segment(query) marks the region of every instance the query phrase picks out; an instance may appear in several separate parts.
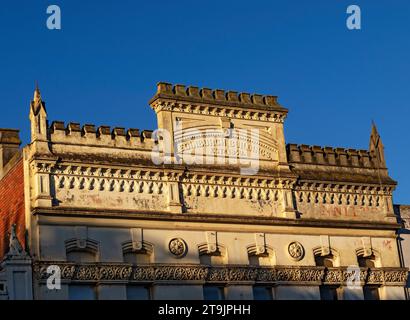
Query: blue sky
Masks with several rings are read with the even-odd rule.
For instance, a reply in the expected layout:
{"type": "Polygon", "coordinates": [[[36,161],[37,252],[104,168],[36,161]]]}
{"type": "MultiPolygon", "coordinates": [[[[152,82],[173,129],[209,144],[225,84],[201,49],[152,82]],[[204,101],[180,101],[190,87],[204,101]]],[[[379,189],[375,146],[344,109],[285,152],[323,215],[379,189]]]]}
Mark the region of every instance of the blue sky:
{"type": "Polygon", "coordinates": [[[410,153],[408,128],[410,116],[409,102],[410,48],[410,1],[369,0],[363,1],[326,0],[248,1],[130,1],[121,0],[19,1],[4,0],[0,12],[0,99],[2,103],[0,127],[21,128],[23,141],[27,144],[29,137],[29,101],[32,97],[35,81],[39,82],[50,119],[146,129],[156,129],[156,117],[147,102],[155,92],[157,82],[161,81],[266,94],[278,95],[280,103],[291,110],[285,125],[286,142],[341,147],[367,149],[372,119],[376,122],[384,143],[390,175],[400,183],[394,197],[396,203],[410,203],[410,171],[407,166],[410,153]],[[351,31],[346,28],[346,8],[352,4],[360,5],[362,13],[362,30],[351,31]],[[62,30],[51,31],[46,28],[47,5],[58,4],[62,12],[62,30]]]}

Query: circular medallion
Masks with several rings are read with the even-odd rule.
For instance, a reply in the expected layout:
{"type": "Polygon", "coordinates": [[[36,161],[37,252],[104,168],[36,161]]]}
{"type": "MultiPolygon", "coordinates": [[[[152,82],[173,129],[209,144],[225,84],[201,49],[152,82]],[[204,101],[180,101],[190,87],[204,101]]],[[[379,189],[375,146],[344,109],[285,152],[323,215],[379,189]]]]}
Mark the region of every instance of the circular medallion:
{"type": "Polygon", "coordinates": [[[291,242],[288,247],[288,252],[291,258],[297,261],[301,260],[304,256],[304,249],[302,245],[298,242],[291,242]]]}
{"type": "Polygon", "coordinates": [[[179,258],[183,257],[187,252],[187,246],[184,240],[180,238],[175,238],[169,241],[169,251],[175,256],[179,258]]]}

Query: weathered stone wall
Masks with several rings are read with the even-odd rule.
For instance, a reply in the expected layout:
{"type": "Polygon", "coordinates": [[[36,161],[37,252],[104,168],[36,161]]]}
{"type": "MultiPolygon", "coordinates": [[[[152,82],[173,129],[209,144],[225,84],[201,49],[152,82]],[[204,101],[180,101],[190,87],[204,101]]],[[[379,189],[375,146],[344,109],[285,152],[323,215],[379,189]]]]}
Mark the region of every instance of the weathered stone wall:
{"type": "Polygon", "coordinates": [[[169,149],[160,150],[159,155],[171,161],[159,163],[153,162],[153,151],[164,145],[166,136],[147,131],[100,126],[55,122],[49,126],[44,104],[38,91],[31,104],[32,142],[24,150],[27,182],[29,186],[27,199],[30,249],[36,261],[35,298],[68,298],[69,286],[85,280],[98,286],[99,298],[125,298],[127,285],[144,283],[153,287],[154,298],[203,299],[202,286],[206,284],[221,284],[230,300],[252,298],[252,285],[263,284],[273,287],[272,294],[276,299],[319,299],[319,285],[332,284],[342,287],[345,298],[363,299],[363,290],[359,294],[347,288],[348,266],[358,266],[358,256],[373,257],[375,268],[359,268],[360,285],[370,284],[380,286],[381,298],[403,298],[407,271],[401,268],[396,239],[397,222],[390,199],[396,183],[388,175],[384,160],[374,156],[383,152],[379,136],[374,127],[369,151],[363,151],[286,145],[283,128],[287,110],[278,104],[276,97],[235,93],[160,83],[156,94],[150,103],[157,115],[159,129],[168,131],[172,142],[169,149]],[[241,162],[229,163],[229,155],[233,129],[243,130],[258,129],[260,139],[248,147],[256,152],[252,155],[238,153],[238,160],[258,160],[257,172],[242,173],[241,162]],[[63,289],[53,293],[44,287],[45,266],[56,263],[64,270],[63,289]],[[190,163],[185,159],[179,160],[178,150],[213,158],[223,158],[221,163],[190,163]],[[93,262],[69,261],[72,250],[93,252],[93,262]],[[315,266],[315,256],[334,256],[334,266],[330,268],[315,266]],[[128,253],[147,255],[143,263],[126,263],[124,256],[128,253]],[[209,139],[208,132],[221,138],[223,148],[219,150],[209,139]]]}

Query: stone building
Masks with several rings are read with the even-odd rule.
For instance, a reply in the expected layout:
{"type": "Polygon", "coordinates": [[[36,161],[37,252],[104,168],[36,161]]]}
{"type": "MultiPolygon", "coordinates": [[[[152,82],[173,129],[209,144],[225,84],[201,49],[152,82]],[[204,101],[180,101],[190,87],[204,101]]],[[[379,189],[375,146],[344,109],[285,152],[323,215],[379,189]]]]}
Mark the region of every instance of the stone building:
{"type": "Polygon", "coordinates": [[[284,123],[288,110],[279,104],[276,97],[159,83],[156,93],[149,103],[157,115],[158,127],[157,131],[117,128],[48,121],[45,104],[37,88],[30,106],[31,142],[21,150],[17,131],[1,129],[0,142],[1,255],[6,253],[0,277],[0,298],[69,299],[405,299],[407,275],[398,242],[399,223],[393,207],[392,193],[397,183],[388,176],[381,138],[373,125],[368,150],[285,144],[284,123]]]}
{"type": "MultiPolygon", "coordinates": [[[[410,267],[410,205],[395,205],[394,208],[396,213],[399,218],[399,222],[401,223],[401,228],[398,232],[398,240],[399,250],[400,256],[402,260],[402,264],[406,267],[410,267]]],[[[410,278],[408,278],[405,288],[407,297],[408,300],[410,296],[410,278]]]]}

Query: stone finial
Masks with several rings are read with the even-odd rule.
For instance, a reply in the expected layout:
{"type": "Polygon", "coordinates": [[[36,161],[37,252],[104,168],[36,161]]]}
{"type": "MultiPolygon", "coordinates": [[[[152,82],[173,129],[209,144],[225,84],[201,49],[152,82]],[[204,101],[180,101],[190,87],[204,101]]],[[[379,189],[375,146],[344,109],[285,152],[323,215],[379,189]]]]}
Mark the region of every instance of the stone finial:
{"type": "Polygon", "coordinates": [[[26,256],[26,252],[24,250],[17,237],[16,226],[16,224],[13,224],[11,228],[10,236],[9,241],[9,250],[7,254],[8,257],[17,257],[26,256]]]}
{"type": "Polygon", "coordinates": [[[372,128],[369,145],[369,150],[370,154],[376,158],[376,161],[379,167],[385,168],[386,166],[384,151],[384,147],[380,136],[377,130],[377,128],[374,122],[372,124],[372,128]]]}
{"type": "Polygon", "coordinates": [[[37,106],[41,101],[42,100],[41,98],[41,94],[38,86],[38,82],[36,82],[36,87],[34,92],[33,101],[37,106]]]}
{"type": "Polygon", "coordinates": [[[45,104],[42,99],[40,90],[38,86],[38,84],[36,84],[36,88],[35,88],[33,96],[33,100],[31,102],[31,108],[30,112],[35,116],[37,116],[42,109],[46,115],[45,104]]]}
{"type": "Polygon", "coordinates": [[[47,114],[44,101],[42,101],[40,91],[37,85],[34,91],[33,99],[30,103],[30,111],[29,116],[31,124],[31,142],[37,141],[47,141],[47,114]]]}

